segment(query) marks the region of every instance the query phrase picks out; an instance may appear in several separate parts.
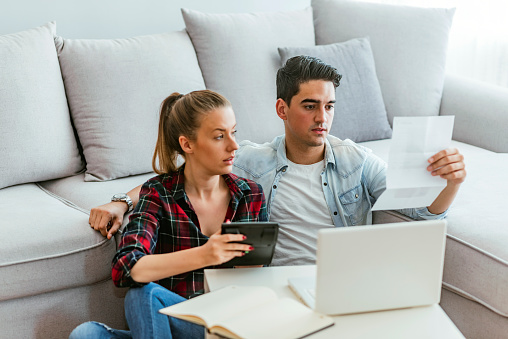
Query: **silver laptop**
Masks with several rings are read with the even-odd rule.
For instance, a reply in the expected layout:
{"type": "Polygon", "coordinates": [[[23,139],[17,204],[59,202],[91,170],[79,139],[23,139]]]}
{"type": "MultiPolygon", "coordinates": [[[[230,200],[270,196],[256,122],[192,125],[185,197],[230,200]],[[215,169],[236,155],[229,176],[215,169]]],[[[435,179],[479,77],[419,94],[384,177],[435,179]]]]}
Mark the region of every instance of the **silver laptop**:
{"type": "Polygon", "coordinates": [[[305,304],[319,312],[331,315],[347,314],[421,306],[434,304],[440,302],[445,244],[446,220],[436,220],[434,221],[420,221],[327,229],[320,230],[318,234],[316,276],[296,277],[289,279],[289,286],[302,300],[305,304]]]}

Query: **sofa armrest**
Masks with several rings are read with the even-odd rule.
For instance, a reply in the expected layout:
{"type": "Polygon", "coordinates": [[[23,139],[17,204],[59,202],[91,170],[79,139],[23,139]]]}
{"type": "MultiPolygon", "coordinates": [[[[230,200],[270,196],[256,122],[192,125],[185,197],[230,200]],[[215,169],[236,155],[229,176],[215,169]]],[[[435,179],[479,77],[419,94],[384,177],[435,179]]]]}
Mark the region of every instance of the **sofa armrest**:
{"type": "Polygon", "coordinates": [[[508,88],[490,85],[482,82],[462,77],[447,75],[445,81],[440,111],[440,115],[455,115],[455,124],[453,135],[453,139],[496,152],[508,152],[508,134],[506,131],[508,124],[508,88]]]}

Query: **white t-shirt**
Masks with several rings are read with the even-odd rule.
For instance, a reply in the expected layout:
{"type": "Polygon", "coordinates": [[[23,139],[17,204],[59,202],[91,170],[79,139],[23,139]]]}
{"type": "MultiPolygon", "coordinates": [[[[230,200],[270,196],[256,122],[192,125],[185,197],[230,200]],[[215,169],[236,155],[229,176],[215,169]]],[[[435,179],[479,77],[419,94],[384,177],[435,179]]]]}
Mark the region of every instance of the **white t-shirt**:
{"type": "Polygon", "coordinates": [[[335,227],[326,203],[322,185],[321,174],[324,170],[325,160],[309,165],[301,165],[288,161],[289,165],[278,183],[274,200],[271,205],[270,221],[276,222],[280,225],[277,244],[271,266],[292,265],[300,265],[315,264],[317,235],[318,230],[325,227],[335,227]]]}

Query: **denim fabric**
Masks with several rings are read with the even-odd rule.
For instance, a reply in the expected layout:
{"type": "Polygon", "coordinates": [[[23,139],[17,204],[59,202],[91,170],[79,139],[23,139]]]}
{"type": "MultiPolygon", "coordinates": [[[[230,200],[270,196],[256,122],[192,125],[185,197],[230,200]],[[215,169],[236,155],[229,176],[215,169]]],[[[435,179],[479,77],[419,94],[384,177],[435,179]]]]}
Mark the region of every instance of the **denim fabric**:
{"type": "Polygon", "coordinates": [[[80,325],[73,330],[68,339],[129,339],[133,339],[130,331],[121,330],[113,329],[106,325],[101,323],[95,322],[87,322],[80,325]]]}
{"type": "Polygon", "coordinates": [[[150,283],[142,287],[136,288],[131,288],[128,292],[125,299],[125,311],[127,322],[131,331],[117,330],[100,323],[94,322],[88,322],[80,325],[70,334],[70,339],[87,338],[116,338],[120,339],[135,338],[204,338],[204,327],[192,323],[167,316],[158,312],[161,309],[178,303],[187,300],[178,295],[155,283],[150,283]]]}
{"type": "MultiPolygon", "coordinates": [[[[372,224],[371,208],[386,188],[386,163],[368,149],[349,140],[341,140],[332,136],[327,137],[325,151],[325,159],[326,165],[321,175],[321,182],[328,207],[335,226],[339,227],[372,224]]],[[[236,155],[233,170],[234,174],[256,181],[263,187],[267,204],[268,216],[271,211],[271,205],[274,200],[280,178],[286,171],[288,164],[286,153],[285,136],[277,136],[271,143],[258,144],[247,141],[242,141],[236,155]]],[[[438,215],[431,214],[426,207],[407,209],[398,211],[414,219],[440,219],[446,217],[447,211],[438,215]]]]}

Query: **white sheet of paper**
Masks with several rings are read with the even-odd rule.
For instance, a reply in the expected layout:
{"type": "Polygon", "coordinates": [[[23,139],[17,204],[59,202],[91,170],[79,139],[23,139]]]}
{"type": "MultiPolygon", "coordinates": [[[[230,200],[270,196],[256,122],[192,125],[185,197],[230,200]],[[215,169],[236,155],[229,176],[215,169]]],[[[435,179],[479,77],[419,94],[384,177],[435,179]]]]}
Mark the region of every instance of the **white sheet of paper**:
{"type": "Polygon", "coordinates": [[[392,139],[389,152],[386,185],[386,190],[381,194],[371,210],[386,210],[410,208],[429,206],[435,199],[446,185],[446,181],[438,176],[433,176],[425,169],[429,165],[427,159],[450,146],[454,121],[454,116],[434,116],[430,117],[394,117],[392,139]]]}

